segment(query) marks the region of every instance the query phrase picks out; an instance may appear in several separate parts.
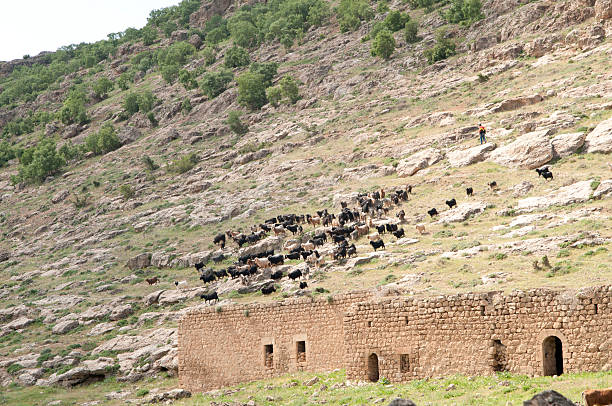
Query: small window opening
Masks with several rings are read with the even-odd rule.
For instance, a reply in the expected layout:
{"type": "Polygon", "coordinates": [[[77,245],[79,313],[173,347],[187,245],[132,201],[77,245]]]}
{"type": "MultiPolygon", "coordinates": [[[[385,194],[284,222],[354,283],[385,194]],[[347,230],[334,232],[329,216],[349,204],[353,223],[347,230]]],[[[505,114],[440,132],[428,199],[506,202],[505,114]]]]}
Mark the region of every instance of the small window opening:
{"type": "Polygon", "coordinates": [[[492,346],[494,351],[493,353],[492,368],[494,372],[503,372],[508,370],[508,366],[507,364],[508,360],[506,346],[499,340],[493,340],[492,346]]]}
{"type": "Polygon", "coordinates": [[[274,367],[273,366],[273,346],[274,345],[270,344],[268,345],[264,345],[264,363],[265,367],[270,368],[274,367]]]}
{"type": "Polygon", "coordinates": [[[367,323],[367,327],[371,327],[372,325],[372,321],[368,321],[367,323]]]}
{"type": "Polygon", "coordinates": [[[400,357],[400,371],[403,372],[409,372],[410,370],[410,362],[409,355],[407,354],[401,354],[400,357]]]}
{"type": "Polygon", "coordinates": [[[297,355],[297,362],[305,362],[306,360],[306,348],[305,341],[297,341],[296,345],[297,355]]]}
{"type": "Polygon", "coordinates": [[[595,304],[594,306],[595,314],[598,314],[598,304],[595,304]]]}
{"type": "Polygon", "coordinates": [[[485,306],[480,306],[480,314],[481,316],[485,316],[485,306]]]}
{"type": "Polygon", "coordinates": [[[378,382],[379,378],[379,373],[378,356],[374,353],[372,353],[368,358],[368,372],[367,370],[368,380],[371,382],[378,382]]]}
{"type": "Polygon", "coordinates": [[[409,320],[408,316],[405,316],[405,324],[408,325],[409,325],[409,320]]]}

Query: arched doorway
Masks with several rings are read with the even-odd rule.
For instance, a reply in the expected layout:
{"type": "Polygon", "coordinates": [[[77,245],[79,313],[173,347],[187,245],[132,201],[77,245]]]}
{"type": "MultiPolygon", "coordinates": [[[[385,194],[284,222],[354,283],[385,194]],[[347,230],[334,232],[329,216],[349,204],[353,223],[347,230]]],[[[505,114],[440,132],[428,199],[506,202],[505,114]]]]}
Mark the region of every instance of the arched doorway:
{"type": "Polygon", "coordinates": [[[555,336],[549,336],[542,342],[542,352],[543,374],[544,376],[563,375],[563,352],[561,340],[555,336]]]}
{"type": "Polygon", "coordinates": [[[379,379],[379,373],[378,356],[374,353],[372,353],[368,358],[368,380],[372,382],[377,382],[379,379]]]}

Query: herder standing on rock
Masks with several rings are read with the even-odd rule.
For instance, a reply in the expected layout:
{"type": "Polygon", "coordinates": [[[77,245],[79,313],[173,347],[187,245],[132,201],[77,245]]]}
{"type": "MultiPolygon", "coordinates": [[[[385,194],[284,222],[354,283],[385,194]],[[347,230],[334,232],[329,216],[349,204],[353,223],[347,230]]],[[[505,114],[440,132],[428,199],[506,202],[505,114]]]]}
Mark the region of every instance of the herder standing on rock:
{"type": "Polygon", "coordinates": [[[479,130],[480,142],[481,146],[482,144],[487,142],[486,139],[486,131],[485,127],[481,124],[479,124],[479,130]]]}

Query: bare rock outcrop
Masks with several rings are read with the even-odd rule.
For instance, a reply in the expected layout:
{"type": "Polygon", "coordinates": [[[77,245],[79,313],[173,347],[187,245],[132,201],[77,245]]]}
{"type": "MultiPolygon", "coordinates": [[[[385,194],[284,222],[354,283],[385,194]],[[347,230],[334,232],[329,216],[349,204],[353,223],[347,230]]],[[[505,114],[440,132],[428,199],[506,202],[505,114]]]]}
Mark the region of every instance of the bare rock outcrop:
{"type": "Polygon", "coordinates": [[[551,142],[553,149],[553,153],[555,157],[563,158],[571,155],[580,149],[584,145],[586,134],[582,132],[577,133],[561,134],[554,137],[551,142]]]}
{"type": "Polygon", "coordinates": [[[396,169],[398,176],[403,177],[413,176],[415,173],[436,163],[443,159],[443,155],[439,150],[432,148],[427,149],[419,152],[405,159],[401,160],[396,169]]]}
{"type": "Polygon", "coordinates": [[[585,141],[585,151],[589,153],[593,153],[597,152],[602,153],[608,153],[612,152],[612,118],[599,123],[594,130],[587,135],[585,141]]]}
{"type": "Polygon", "coordinates": [[[451,151],[447,153],[447,158],[451,166],[456,167],[461,167],[466,166],[480,162],[484,161],[487,157],[489,152],[494,150],[496,148],[496,144],[492,143],[487,143],[470,148],[461,150],[457,150],[451,151]]]}
{"type": "MultiPolygon", "coordinates": [[[[598,185],[591,180],[585,180],[563,187],[544,196],[536,196],[523,199],[519,201],[516,208],[522,211],[528,211],[545,208],[553,206],[563,206],[571,204],[586,202],[597,193],[601,187],[601,191],[609,189],[611,180],[603,181],[598,185]],[[597,186],[594,190],[594,186],[597,186]]],[[[607,193],[601,192],[597,197],[603,197],[607,193]]]]}
{"type": "Polygon", "coordinates": [[[466,220],[471,217],[482,213],[486,210],[487,204],[484,202],[470,202],[468,203],[463,203],[449,210],[440,213],[438,223],[444,223],[461,222],[466,220]]]}
{"type": "Polygon", "coordinates": [[[494,150],[490,155],[489,160],[505,166],[514,168],[533,169],[537,168],[548,162],[554,157],[553,148],[549,139],[550,129],[528,133],[518,138],[513,142],[494,150]]]}

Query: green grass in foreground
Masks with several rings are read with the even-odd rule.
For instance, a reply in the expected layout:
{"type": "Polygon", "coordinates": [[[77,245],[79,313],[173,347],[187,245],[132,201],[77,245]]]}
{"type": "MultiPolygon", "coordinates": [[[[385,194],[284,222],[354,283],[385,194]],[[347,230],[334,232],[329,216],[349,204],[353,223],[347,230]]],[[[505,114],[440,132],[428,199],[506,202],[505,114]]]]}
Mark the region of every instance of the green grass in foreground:
{"type": "Polygon", "coordinates": [[[384,406],[396,397],[409,398],[419,406],[428,405],[436,406],[451,405],[519,405],[537,393],[549,389],[555,390],[574,401],[580,400],[582,391],[589,388],[603,388],[612,386],[612,372],[569,374],[558,377],[544,377],[530,378],[526,376],[501,373],[494,376],[482,377],[455,376],[441,379],[418,380],[405,384],[397,384],[385,385],[381,383],[352,386],[333,387],[345,383],[345,372],[341,371],[328,374],[317,374],[299,373],[268,380],[255,382],[219,391],[213,395],[205,395],[199,394],[178,404],[187,406],[229,402],[245,403],[252,399],[258,405],[311,405],[316,403],[330,405],[370,405],[377,401],[384,406]],[[316,375],[320,381],[309,387],[302,384],[316,375]],[[447,390],[452,384],[455,388],[447,390]]]}

